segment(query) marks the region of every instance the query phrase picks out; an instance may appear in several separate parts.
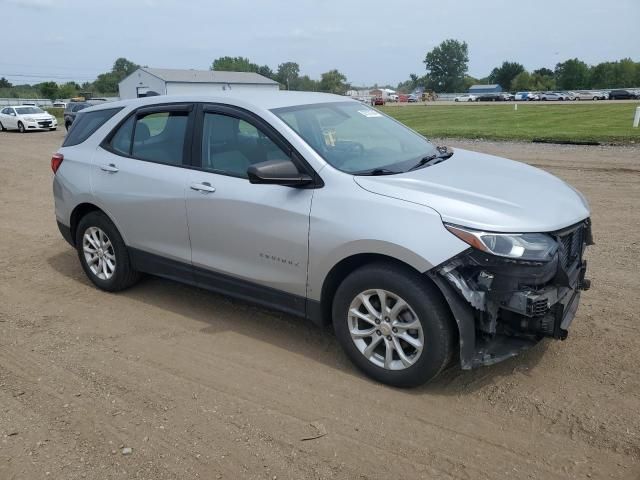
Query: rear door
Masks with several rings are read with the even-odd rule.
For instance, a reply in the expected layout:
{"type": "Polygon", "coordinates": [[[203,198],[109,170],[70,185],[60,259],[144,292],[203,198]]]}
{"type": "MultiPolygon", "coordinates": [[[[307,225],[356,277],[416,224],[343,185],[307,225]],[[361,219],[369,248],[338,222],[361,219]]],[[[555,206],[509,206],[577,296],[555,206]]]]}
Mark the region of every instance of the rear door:
{"type": "MultiPolygon", "coordinates": [[[[188,137],[193,119],[193,104],[170,104],[150,107],[140,109],[119,125],[98,149],[91,176],[94,195],[116,224],[134,255],[157,265],[167,259],[180,262],[185,271],[190,270],[190,252],[185,205],[185,186],[189,171],[185,168],[190,162],[190,141],[188,137]]],[[[144,267],[153,272],[154,268],[144,267]]]]}
{"type": "MultiPolygon", "coordinates": [[[[223,291],[228,287],[264,303],[277,303],[280,308],[303,314],[306,291],[309,223],[310,208],[314,190],[275,185],[251,184],[247,177],[247,168],[252,164],[264,161],[289,159],[294,155],[290,146],[261,120],[246,111],[223,105],[207,105],[199,114],[198,129],[199,133],[194,145],[197,163],[190,172],[187,193],[187,206],[194,272],[200,283],[223,291]]],[[[302,164],[298,158],[293,163],[302,164]]]]}

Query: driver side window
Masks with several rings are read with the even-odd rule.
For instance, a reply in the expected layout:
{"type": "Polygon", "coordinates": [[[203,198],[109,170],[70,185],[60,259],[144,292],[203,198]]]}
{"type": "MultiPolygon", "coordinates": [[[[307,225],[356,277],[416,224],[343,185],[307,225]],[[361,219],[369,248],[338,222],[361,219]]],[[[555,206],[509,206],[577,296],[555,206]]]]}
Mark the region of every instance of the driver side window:
{"type": "Polygon", "coordinates": [[[247,179],[247,170],[251,165],[269,160],[282,160],[290,157],[267,136],[253,124],[239,118],[223,114],[206,112],[204,115],[201,157],[202,161],[202,168],[208,171],[247,179]]]}

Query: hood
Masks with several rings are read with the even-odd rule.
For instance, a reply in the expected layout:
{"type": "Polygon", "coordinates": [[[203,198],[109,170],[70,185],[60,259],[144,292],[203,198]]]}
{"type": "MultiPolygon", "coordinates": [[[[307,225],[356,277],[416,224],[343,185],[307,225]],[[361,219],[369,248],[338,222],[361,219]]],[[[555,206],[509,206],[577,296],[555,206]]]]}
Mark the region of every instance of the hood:
{"type": "Polygon", "coordinates": [[[384,176],[354,176],[357,185],[370,192],[427,206],[437,211],[445,222],[482,230],[498,232],[551,232],[574,224],[590,216],[588,204],[582,195],[562,180],[540,169],[521,163],[493,156],[460,149],[456,149],[452,157],[436,165],[401,174],[384,176]]]}
{"type": "Polygon", "coordinates": [[[48,113],[44,112],[44,113],[23,114],[19,115],[22,117],[26,117],[33,118],[37,120],[49,120],[55,118],[54,116],[48,113]]]}

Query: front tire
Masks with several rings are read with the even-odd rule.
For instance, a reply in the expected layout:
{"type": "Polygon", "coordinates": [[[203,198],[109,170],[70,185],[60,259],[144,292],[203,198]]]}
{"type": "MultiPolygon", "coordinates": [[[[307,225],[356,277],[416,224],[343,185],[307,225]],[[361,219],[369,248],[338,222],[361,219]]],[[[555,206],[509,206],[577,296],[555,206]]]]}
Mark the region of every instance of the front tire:
{"type": "Polygon", "coordinates": [[[17,125],[18,127],[18,131],[21,133],[26,133],[26,130],[23,123],[20,120],[17,125]]]}
{"type": "Polygon", "coordinates": [[[377,263],[362,267],[351,273],[338,288],[333,303],[333,324],[338,340],[353,363],[366,374],[377,381],[396,387],[411,387],[423,384],[437,376],[450,362],[455,351],[456,332],[451,314],[438,289],[422,276],[409,268],[387,263],[377,263]]]}
{"type": "Polygon", "coordinates": [[[103,290],[113,292],[125,289],[137,282],[139,274],[131,265],[127,248],[116,227],[104,213],[95,211],[89,213],[80,220],[76,232],[75,244],[80,262],[85,273],[96,286],[103,290]]]}
{"type": "Polygon", "coordinates": [[[0,132],[5,132],[6,130],[6,129],[2,123],[0,121],[0,132]]]}

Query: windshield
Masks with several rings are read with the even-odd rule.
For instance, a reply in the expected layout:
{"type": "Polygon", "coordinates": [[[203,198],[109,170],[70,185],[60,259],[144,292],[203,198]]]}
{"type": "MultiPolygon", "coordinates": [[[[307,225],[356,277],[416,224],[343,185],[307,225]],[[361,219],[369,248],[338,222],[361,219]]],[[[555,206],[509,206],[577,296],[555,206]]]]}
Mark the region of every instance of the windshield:
{"type": "Polygon", "coordinates": [[[43,113],[45,112],[41,109],[37,107],[16,107],[15,109],[18,115],[32,114],[36,114],[43,113]]]}
{"type": "Polygon", "coordinates": [[[359,174],[366,174],[382,168],[389,173],[399,173],[412,167],[422,158],[438,154],[436,148],[423,137],[387,116],[375,110],[356,102],[338,102],[282,108],[272,110],[277,116],[301,136],[315,151],[334,167],[348,173],[359,174]]]}

